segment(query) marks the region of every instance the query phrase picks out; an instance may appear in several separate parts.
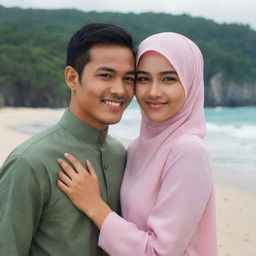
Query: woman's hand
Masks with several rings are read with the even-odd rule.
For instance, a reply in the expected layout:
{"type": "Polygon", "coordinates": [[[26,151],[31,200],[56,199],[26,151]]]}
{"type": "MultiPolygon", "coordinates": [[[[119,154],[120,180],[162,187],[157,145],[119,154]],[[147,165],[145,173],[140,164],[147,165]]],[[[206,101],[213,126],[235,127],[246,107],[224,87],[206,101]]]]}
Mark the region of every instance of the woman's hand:
{"type": "Polygon", "coordinates": [[[100,195],[100,187],[97,175],[88,159],[86,162],[87,169],[83,167],[79,160],[73,156],[69,154],[65,153],[64,156],[71,164],[66,163],[64,160],[60,159],[56,160],[62,169],[58,173],[58,178],[57,184],[60,189],[70,198],[76,207],[86,214],[89,218],[93,220],[96,225],[100,228],[106,217],[111,211],[107,204],[103,201],[100,195]]]}

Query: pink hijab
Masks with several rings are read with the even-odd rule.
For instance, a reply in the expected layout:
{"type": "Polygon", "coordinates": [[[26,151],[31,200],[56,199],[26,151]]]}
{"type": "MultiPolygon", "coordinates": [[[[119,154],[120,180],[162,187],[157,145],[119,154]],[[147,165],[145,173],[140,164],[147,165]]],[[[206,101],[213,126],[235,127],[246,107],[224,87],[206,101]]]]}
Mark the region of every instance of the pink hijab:
{"type": "Polygon", "coordinates": [[[204,102],[204,91],[203,68],[203,60],[202,55],[198,47],[191,40],[180,34],[169,32],[165,32],[150,36],[140,43],[138,50],[137,63],[146,51],[155,51],[163,55],[173,66],[178,74],[185,91],[185,101],[179,112],[171,118],[162,122],[154,122],[148,119],[142,110],[142,120],[139,141],[145,143],[151,142],[155,145],[164,142],[168,137],[168,140],[184,134],[191,134],[196,135],[202,138],[204,137],[206,130],[203,106],[204,102]]]}

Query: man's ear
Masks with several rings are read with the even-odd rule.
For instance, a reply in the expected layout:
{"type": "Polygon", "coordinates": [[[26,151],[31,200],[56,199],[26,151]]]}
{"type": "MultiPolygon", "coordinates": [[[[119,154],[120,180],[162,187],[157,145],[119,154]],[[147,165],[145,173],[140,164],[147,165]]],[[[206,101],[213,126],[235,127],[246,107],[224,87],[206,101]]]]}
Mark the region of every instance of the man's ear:
{"type": "Polygon", "coordinates": [[[72,67],[71,66],[67,66],[65,69],[64,74],[66,83],[70,89],[71,91],[75,91],[77,86],[79,83],[79,75],[76,70],[72,67]]]}

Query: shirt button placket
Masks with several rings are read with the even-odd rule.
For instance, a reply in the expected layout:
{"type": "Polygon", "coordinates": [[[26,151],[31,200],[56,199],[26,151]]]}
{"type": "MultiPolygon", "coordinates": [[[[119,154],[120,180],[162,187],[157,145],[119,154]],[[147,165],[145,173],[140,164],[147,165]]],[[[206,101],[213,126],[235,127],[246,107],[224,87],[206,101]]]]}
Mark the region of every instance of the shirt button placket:
{"type": "Polygon", "coordinates": [[[109,168],[109,166],[106,162],[103,167],[106,172],[109,168]]]}
{"type": "MultiPolygon", "coordinates": [[[[109,164],[104,161],[104,157],[102,153],[102,166],[105,173],[104,175],[107,183],[108,183],[108,177],[106,176],[108,176],[107,172],[109,171],[109,164]]],[[[106,201],[109,206],[111,207],[112,205],[112,201],[109,194],[108,188],[108,184],[107,185],[107,201],[106,201]]]]}
{"type": "Polygon", "coordinates": [[[112,204],[112,200],[110,199],[109,198],[107,202],[110,207],[112,204]]]}
{"type": "MultiPolygon", "coordinates": [[[[105,163],[104,162],[103,167],[103,168],[106,173],[109,169],[109,164],[105,163]]],[[[112,201],[109,196],[109,192],[107,192],[108,196],[107,204],[111,207],[112,203],[112,201]]]]}
{"type": "Polygon", "coordinates": [[[104,139],[103,135],[100,135],[99,139],[98,140],[99,143],[102,144],[104,143],[104,139]]]}

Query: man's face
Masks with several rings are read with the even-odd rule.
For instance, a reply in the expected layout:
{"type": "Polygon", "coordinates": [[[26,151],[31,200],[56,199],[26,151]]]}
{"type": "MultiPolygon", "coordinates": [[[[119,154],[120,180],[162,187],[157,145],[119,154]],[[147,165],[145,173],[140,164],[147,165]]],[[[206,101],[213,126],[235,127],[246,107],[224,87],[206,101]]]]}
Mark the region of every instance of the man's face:
{"type": "Polygon", "coordinates": [[[134,74],[135,64],[133,55],[130,49],[126,47],[113,45],[98,45],[90,48],[90,60],[84,67],[81,78],[76,80],[73,88],[70,87],[72,95],[70,108],[72,113],[82,121],[99,130],[106,129],[107,125],[119,122],[124,111],[130,102],[134,94],[135,75],[134,74]]]}

